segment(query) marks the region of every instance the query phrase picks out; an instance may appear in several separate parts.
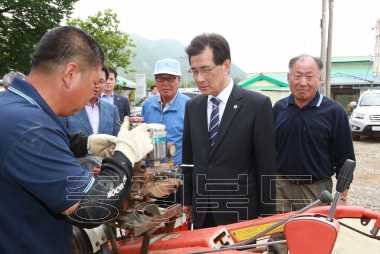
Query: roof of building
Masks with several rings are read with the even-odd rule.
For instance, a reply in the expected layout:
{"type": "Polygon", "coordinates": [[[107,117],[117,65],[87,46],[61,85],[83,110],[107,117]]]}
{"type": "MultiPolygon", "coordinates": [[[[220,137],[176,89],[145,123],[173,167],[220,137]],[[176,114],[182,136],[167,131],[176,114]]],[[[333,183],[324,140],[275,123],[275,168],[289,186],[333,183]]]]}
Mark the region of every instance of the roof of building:
{"type": "MultiPolygon", "coordinates": [[[[289,87],[289,84],[286,83],[281,81],[280,80],[273,77],[268,76],[263,74],[263,73],[258,74],[260,75],[254,75],[249,78],[246,79],[239,82],[239,85],[243,88],[245,88],[251,84],[256,82],[258,81],[265,80],[277,85],[280,87],[289,87]]],[[[276,89],[271,89],[274,90],[276,89]]]]}
{"type": "MultiPolygon", "coordinates": [[[[335,57],[332,59],[331,78],[331,85],[336,86],[349,86],[355,89],[365,89],[371,85],[371,82],[379,87],[380,83],[380,77],[373,77],[373,56],[353,56],[351,57],[335,57]]],[[[239,82],[238,84],[244,88],[249,86],[252,88],[252,84],[261,80],[266,80],[274,84],[277,84],[279,89],[272,86],[266,87],[254,86],[255,89],[267,90],[282,90],[281,87],[289,87],[287,79],[287,72],[269,72],[265,73],[248,73],[247,78],[239,82]]]]}
{"type": "Polygon", "coordinates": [[[332,57],[331,63],[345,62],[356,62],[367,61],[365,62],[371,61],[373,60],[373,56],[368,55],[366,56],[352,56],[336,57],[332,57]]]}
{"type": "Polygon", "coordinates": [[[118,85],[134,89],[136,88],[136,83],[132,81],[127,79],[120,76],[118,76],[117,79],[116,84],[118,84],[118,85]]]}

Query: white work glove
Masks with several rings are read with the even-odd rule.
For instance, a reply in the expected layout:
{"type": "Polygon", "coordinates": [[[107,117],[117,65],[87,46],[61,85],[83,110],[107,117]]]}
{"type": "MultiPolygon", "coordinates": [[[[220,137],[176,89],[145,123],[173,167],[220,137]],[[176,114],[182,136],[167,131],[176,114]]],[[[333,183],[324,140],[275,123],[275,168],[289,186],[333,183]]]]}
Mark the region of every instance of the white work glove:
{"type": "Polygon", "coordinates": [[[88,138],[88,153],[91,154],[104,158],[109,157],[112,155],[115,148],[117,139],[115,136],[104,134],[100,134],[96,135],[90,135],[88,138]]]}
{"type": "Polygon", "coordinates": [[[149,128],[147,124],[143,123],[133,129],[129,132],[129,118],[125,116],[124,122],[121,127],[117,137],[116,146],[114,151],[119,151],[123,153],[130,161],[132,165],[140,160],[153,150],[153,145],[150,136],[149,128]]]}

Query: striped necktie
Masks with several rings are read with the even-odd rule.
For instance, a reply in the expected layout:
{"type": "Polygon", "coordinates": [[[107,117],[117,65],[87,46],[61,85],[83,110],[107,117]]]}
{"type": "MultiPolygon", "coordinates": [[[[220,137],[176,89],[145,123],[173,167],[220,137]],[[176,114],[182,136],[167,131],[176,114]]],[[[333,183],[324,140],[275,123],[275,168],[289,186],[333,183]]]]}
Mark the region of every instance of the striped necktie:
{"type": "Polygon", "coordinates": [[[210,116],[209,131],[209,139],[210,149],[211,151],[212,147],[214,144],[219,126],[219,106],[220,100],[217,98],[213,97],[212,99],[211,97],[212,107],[212,111],[210,116]]]}

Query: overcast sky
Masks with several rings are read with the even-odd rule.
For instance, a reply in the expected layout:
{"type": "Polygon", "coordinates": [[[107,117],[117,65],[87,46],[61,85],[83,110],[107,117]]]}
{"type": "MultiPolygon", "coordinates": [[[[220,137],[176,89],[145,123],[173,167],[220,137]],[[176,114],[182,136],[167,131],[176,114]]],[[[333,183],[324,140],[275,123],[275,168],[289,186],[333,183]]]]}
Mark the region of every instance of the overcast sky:
{"type": "MultiPolygon", "coordinates": [[[[321,36],[320,21],[322,17],[322,0],[194,0],[190,1],[176,0],[81,0],[75,4],[75,10],[71,17],[84,19],[88,16],[94,16],[97,12],[109,8],[118,13],[119,25],[120,30],[129,33],[134,33],[152,40],[167,38],[177,40],[187,46],[193,37],[204,32],[214,32],[219,33],[227,39],[231,47],[232,62],[238,66],[246,72],[264,72],[287,71],[287,65],[290,58],[302,53],[308,53],[316,56],[320,55],[321,36]]],[[[375,30],[376,20],[380,18],[380,0],[334,0],[334,7],[332,56],[350,56],[373,55],[375,46],[375,30]]]]}

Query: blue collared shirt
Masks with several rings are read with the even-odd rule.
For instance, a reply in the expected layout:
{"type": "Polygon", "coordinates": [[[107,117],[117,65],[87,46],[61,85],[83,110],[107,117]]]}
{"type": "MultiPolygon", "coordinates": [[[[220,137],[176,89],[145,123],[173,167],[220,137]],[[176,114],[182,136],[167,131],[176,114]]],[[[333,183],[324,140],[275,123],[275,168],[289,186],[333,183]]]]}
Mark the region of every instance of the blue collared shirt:
{"type": "Polygon", "coordinates": [[[114,93],[112,93],[109,97],[104,93],[101,94],[101,99],[109,103],[114,105],[114,93]]]}
{"type": "Polygon", "coordinates": [[[0,203],[5,205],[0,211],[0,237],[5,244],[0,245],[0,253],[70,253],[72,225],[66,221],[61,213],[74,205],[89,188],[93,178],[90,173],[81,167],[71,151],[68,137],[69,132],[61,121],[32,85],[23,80],[15,78],[9,90],[3,93],[0,100],[0,107],[8,109],[0,111],[0,188],[1,192],[7,195],[0,195],[0,203]],[[74,190],[77,195],[73,197],[70,193],[74,190]],[[73,178],[77,180],[69,181],[73,178]]]}
{"type": "MultiPolygon", "coordinates": [[[[144,104],[142,110],[142,114],[145,123],[157,123],[162,124],[166,126],[167,134],[167,142],[176,144],[177,148],[177,152],[173,159],[176,165],[182,163],[182,140],[184,119],[185,105],[190,98],[178,92],[176,96],[172,101],[166,104],[172,103],[168,109],[162,109],[162,103],[160,103],[159,94],[149,98],[147,100],[144,104]]],[[[161,162],[165,162],[166,158],[161,161],[161,162]]]]}

